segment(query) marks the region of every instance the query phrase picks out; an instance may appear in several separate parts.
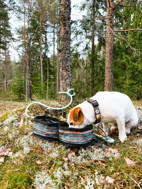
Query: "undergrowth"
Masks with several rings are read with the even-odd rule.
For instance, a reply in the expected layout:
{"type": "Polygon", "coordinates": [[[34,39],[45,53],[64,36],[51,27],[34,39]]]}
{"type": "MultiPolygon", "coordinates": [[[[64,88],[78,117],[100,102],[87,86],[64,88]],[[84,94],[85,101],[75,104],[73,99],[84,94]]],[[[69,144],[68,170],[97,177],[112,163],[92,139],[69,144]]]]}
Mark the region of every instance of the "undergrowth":
{"type": "Polygon", "coordinates": [[[6,156],[3,163],[0,166],[0,189],[30,189],[34,188],[39,189],[53,188],[76,189],[123,189],[136,189],[142,187],[142,145],[135,142],[142,138],[136,131],[132,132],[127,141],[123,144],[119,142],[117,134],[112,135],[116,142],[114,144],[110,144],[100,141],[101,146],[97,144],[84,148],[71,148],[63,146],[63,144],[57,141],[49,142],[32,136],[32,125],[31,120],[27,120],[24,116],[24,108],[19,111],[14,112],[16,122],[9,123],[7,132],[3,130],[7,126],[3,124],[9,117],[10,111],[0,117],[1,126],[0,133],[0,148],[4,145],[6,149],[10,149],[14,154],[10,157],[6,156]],[[125,158],[128,158],[135,163],[133,166],[127,164],[125,158]],[[110,148],[118,150],[118,153],[108,153],[110,148]],[[111,184],[105,179],[109,176],[112,180],[111,184]],[[21,117],[24,123],[20,126],[21,117]]]}

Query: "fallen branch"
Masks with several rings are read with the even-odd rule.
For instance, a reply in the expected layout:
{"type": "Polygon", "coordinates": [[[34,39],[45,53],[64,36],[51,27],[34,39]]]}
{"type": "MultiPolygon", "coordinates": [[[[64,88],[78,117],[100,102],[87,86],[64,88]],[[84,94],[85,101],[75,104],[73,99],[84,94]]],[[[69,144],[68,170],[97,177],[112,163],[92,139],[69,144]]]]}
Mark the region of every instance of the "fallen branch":
{"type": "Polygon", "coordinates": [[[139,183],[135,180],[129,175],[124,172],[124,174],[128,177],[136,184],[137,184],[137,186],[141,189],[142,189],[142,188],[139,183]]]}
{"type": "Polygon", "coordinates": [[[103,159],[94,159],[92,160],[79,163],[81,162],[78,162],[78,164],[83,165],[88,165],[95,162],[99,162],[104,163],[106,161],[103,159]]]}
{"type": "Polygon", "coordinates": [[[132,31],[142,31],[142,29],[136,28],[132,29],[128,29],[124,30],[116,30],[113,32],[119,32],[132,31]]]}
{"type": "Polygon", "coordinates": [[[8,140],[6,144],[6,145],[0,149],[0,153],[7,151],[6,150],[7,144],[8,146],[8,140]]]}

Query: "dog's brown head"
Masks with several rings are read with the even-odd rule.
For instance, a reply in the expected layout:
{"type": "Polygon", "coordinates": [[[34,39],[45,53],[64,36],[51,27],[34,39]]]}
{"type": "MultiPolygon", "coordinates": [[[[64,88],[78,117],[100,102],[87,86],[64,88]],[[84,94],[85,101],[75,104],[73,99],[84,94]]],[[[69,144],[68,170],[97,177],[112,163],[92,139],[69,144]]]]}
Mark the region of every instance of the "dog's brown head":
{"type": "Polygon", "coordinates": [[[69,116],[68,121],[70,126],[81,125],[84,121],[84,116],[82,110],[82,108],[80,107],[75,107],[75,108],[71,110],[69,116]]]}
{"type": "Polygon", "coordinates": [[[82,103],[75,107],[71,110],[70,111],[68,115],[68,121],[67,119],[70,128],[83,128],[88,125],[94,123],[95,119],[94,110],[92,105],[86,101],[82,103]]]}

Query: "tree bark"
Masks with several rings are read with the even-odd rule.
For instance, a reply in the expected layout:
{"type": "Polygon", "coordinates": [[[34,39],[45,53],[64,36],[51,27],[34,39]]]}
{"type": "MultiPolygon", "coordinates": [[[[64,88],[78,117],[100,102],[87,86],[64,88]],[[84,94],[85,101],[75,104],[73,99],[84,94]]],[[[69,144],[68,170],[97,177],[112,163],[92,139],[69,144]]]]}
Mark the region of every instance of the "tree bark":
{"type": "MultiPolygon", "coordinates": [[[[31,61],[30,57],[31,53],[30,46],[31,48],[31,35],[32,34],[28,33],[27,42],[27,59],[26,74],[26,101],[32,100],[32,96],[31,85],[31,61]]],[[[32,0],[29,0],[28,3],[28,28],[30,27],[31,21],[31,4],[32,0]]]]}
{"type": "MultiPolygon", "coordinates": [[[[60,91],[66,91],[70,88],[72,87],[72,83],[71,66],[71,53],[70,49],[71,35],[71,0],[60,0],[60,15],[59,13],[60,21],[60,30],[59,45],[60,43],[59,50],[59,55],[60,73],[60,91]]],[[[62,95],[62,99],[60,100],[65,100],[65,99],[62,95]]]]}
{"type": "Polygon", "coordinates": [[[41,73],[41,85],[42,97],[43,95],[44,90],[43,85],[43,68],[42,55],[42,1],[40,0],[40,59],[41,73]]]}
{"type": "Polygon", "coordinates": [[[56,93],[56,75],[55,62],[55,23],[53,26],[53,70],[54,74],[53,72],[54,76],[53,74],[54,80],[54,93],[56,93]]]}
{"type": "Polygon", "coordinates": [[[113,50],[114,36],[112,31],[113,29],[114,10],[113,8],[114,6],[114,0],[107,0],[107,17],[106,34],[106,48],[105,65],[105,91],[112,91],[113,89],[113,50]]]}
{"type": "MultiPolygon", "coordinates": [[[[47,38],[47,34],[45,34],[45,52],[46,56],[47,68],[47,79],[46,92],[46,99],[48,99],[49,93],[49,59],[47,54],[48,50],[47,38]]],[[[47,32],[47,27],[46,30],[47,32]]]]}
{"type": "Polygon", "coordinates": [[[59,75],[60,75],[59,70],[59,50],[58,52],[59,46],[59,33],[58,22],[57,24],[57,91],[58,93],[60,88],[59,75]]]}
{"type": "Polygon", "coordinates": [[[93,96],[94,93],[95,79],[95,48],[94,39],[95,35],[94,37],[95,31],[95,0],[92,0],[92,32],[91,36],[92,40],[91,55],[91,92],[93,96]]]}
{"type": "Polygon", "coordinates": [[[58,50],[60,45],[59,44],[59,0],[57,0],[58,7],[57,10],[57,91],[58,93],[60,89],[60,85],[59,74],[60,76],[59,69],[59,51],[58,50]]]}
{"type": "Polygon", "coordinates": [[[26,21],[25,20],[26,16],[25,7],[25,3],[24,5],[24,58],[23,62],[24,60],[23,65],[23,74],[24,84],[24,88],[26,88],[26,82],[25,84],[26,78],[26,64],[27,66],[26,59],[26,26],[25,25],[26,21]]]}
{"type": "Polygon", "coordinates": [[[7,63],[6,50],[5,51],[5,92],[7,92],[7,63]]]}

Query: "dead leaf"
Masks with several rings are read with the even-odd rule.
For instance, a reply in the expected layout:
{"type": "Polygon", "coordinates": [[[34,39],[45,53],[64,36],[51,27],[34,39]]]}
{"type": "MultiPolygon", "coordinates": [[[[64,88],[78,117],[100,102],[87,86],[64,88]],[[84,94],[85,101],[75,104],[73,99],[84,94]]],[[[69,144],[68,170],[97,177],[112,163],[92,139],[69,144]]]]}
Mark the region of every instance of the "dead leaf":
{"type": "Polygon", "coordinates": [[[142,106],[140,106],[139,105],[138,110],[142,110],[142,106]]]}
{"type": "Polygon", "coordinates": [[[19,123],[19,127],[22,127],[24,124],[23,117],[19,123]]]}
{"type": "Polygon", "coordinates": [[[31,151],[39,153],[43,152],[42,151],[41,147],[37,147],[36,149],[31,149],[31,151]]]}
{"type": "Polygon", "coordinates": [[[52,173],[54,168],[56,164],[55,162],[51,167],[50,170],[51,174],[52,173]]]}
{"type": "Polygon", "coordinates": [[[133,145],[129,146],[130,149],[136,149],[137,147],[133,145]]]}
{"type": "Polygon", "coordinates": [[[1,157],[0,160],[0,164],[4,163],[4,158],[6,157],[1,157]]]}
{"type": "Polygon", "coordinates": [[[33,140],[35,137],[33,134],[32,136],[33,140]]]}
{"type": "Polygon", "coordinates": [[[128,158],[124,158],[128,166],[134,166],[135,164],[136,163],[128,158]]]}
{"type": "Polygon", "coordinates": [[[99,162],[105,163],[105,160],[103,159],[95,159],[92,161],[99,162]]]}
{"type": "Polygon", "coordinates": [[[3,152],[2,153],[1,151],[0,156],[8,156],[9,152],[5,151],[3,152]]]}
{"type": "Polygon", "coordinates": [[[117,172],[113,174],[114,179],[115,178],[119,176],[120,174],[121,173],[117,172]]]}
{"type": "Polygon", "coordinates": [[[142,130],[142,126],[139,126],[138,129],[141,130],[142,130]]]}
{"type": "Polygon", "coordinates": [[[4,126],[4,131],[7,132],[9,128],[6,126],[5,128],[4,126]]]}
{"type": "Polygon", "coordinates": [[[63,121],[67,121],[67,119],[62,116],[60,116],[60,120],[63,121]]]}
{"type": "Polygon", "coordinates": [[[5,148],[3,145],[1,148],[0,146],[0,152],[3,152],[5,148]]]}
{"type": "Polygon", "coordinates": [[[41,165],[43,163],[39,160],[38,160],[35,162],[39,165],[41,165]]]}
{"type": "Polygon", "coordinates": [[[17,140],[17,145],[19,143],[20,139],[19,137],[17,140]]]}
{"type": "Polygon", "coordinates": [[[68,158],[62,157],[62,158],[66,163],[68,160],[68,158]]]}
{"type": "Polygon", "coordinates": [[[13,152],[9,152],[8,155],[10,158],[13,154],[13,152]]]}
{"type": "Polygon", "coordinates": [[[108,155],[112,153],[115,154],[119,153],[117,149],[115,149],[109,148],[107,153],[105,154],[108,155]]]}
{"type": "Polygon", "coordinates": [[[8,149],[5,151],[10,152],[11,152],[11,149],[8,149]]]}
{"type": "Polygon", "coordinates": [[[107,175],[106,180],[107,182],[112,184],[112,182],[113,184],[115,180],[112,178],[108,176],[107,175]]]}
{"type": "Polygon", "coordinates": [[[68,156],[69,157],[71,157],[75,155],[75,151],[73,151],[69,153],[68,156]]]}
{"type": "Polygon", "coordinates": [[[16,169],[13,171],[20,171],[20,169],[16,169]]]}
{"type": "Polygon", "coordinates": [[[13,152],[11,152],[11,149],[5,149],[3,146],[0,150],[0,156],[12,156],[13,152]]]}

